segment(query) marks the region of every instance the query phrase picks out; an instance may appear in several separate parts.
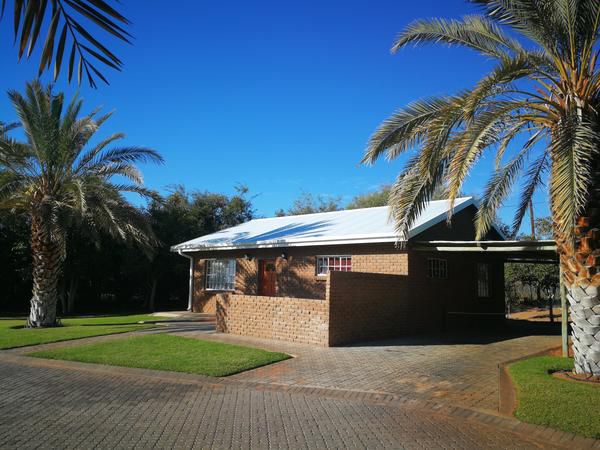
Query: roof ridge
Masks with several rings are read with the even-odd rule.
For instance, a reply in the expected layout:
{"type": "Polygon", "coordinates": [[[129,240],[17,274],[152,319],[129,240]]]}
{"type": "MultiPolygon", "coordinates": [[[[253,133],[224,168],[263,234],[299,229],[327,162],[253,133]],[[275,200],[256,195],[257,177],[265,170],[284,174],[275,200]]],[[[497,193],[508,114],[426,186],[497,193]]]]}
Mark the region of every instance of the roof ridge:
{"type": "MultiPolygon", "coordinates": [[[[389,208],[389,205],[382,206],[368,207],[361,208],[341,209],[333,211],[326,211],[311,213],[302,214],[298,214],[279,216],[265,217],[257,218],[253,218],[252,221],[261,220],[269,220],[282,218],[287,217],[303,217],[315,215],[320,215],[346,212],[366,210],[368,209],[389,208]]],[[[463,200],[474,199],[474,196],[466,196],[462,197],[458,197],[453,201],[463,200]]],[[[431,200],[426,203],[446,202],[450,199],[439,199],[437,200],[431,200]]]]}

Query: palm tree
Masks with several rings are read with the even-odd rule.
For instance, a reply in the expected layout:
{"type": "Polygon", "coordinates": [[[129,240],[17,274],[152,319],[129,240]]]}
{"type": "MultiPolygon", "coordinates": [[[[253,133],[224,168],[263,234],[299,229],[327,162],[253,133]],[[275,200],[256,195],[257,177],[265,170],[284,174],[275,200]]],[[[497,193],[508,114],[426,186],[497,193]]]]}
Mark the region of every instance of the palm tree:
{"type": "MultiPolygon", "coordinates": [[[[29,58],[38,44],[42,46],[38,72],[38,76],[52,67],[54,80],[58,78],[63,61],[67,62],[68,81],[70,82],[76,70],[79,85],[85,76],[90,86],[96,87],[96,76],[108,84],[107,80],[98,68],[99,64],[119,71],[123,64],[115,54],[99,41],[92,28],[102,29],[105,33],[121,41],[130,43],[131,35],[122,27],[130,25],[129,21],[106,1],[102,0],[13,0],[12,16],[10,17],[13,27],[15,44],[20,58],[24,55],[29,58]],[[68,53],[68,60],[64,57],[66,49],[68,53]],[[43,39],[39,39],[41,35],[45,35],[43,39]]],[[[0,0],[0,20],[5,16],[6,0],[0,0]]]]}
{"type": "Polygon", "coordinates": [[[101,125],[110,117],[110,113],[97,118],[98,110],[79,119],[83,101],[76,96],[65,108],[63,93],[53,94],[51,85],[45,88],[38,82],[27,83],[25,97],[12,90],[9,95],[25,135],[24,143],[10,138],[4,132],[0,137],[0,208],[25,211],[30,221],[33,277],[32,295],[28,327],[56,326],[57,285],[62,274],[62,263],[66,254],[66,233],[71,226],[83,226],[92,236],[102,232],[108,233],[116,238],[146,246],[152,245],[154,238],[145,216],[124,198],[122,193],[133,192],[146,198],[155,197],[154,193],[142,186],[142,176],[135,163],[148,161],[162,163],[162,158],[156,151],[141,147],[124,147],[108,149],[109,145],[125,136],[120,133],[113,134],[92,146],[90,142],[101,125]]]}
{"type": "Polygon", "coordinates": [[[522,182],[519,205],[513,223],[513,233],[518,230],[535,191],[547,182],[557,244],[573,320],[572,333],[576,372],[600,374],[600,189],[600,71],[598,65],[598,39],[600,28],[600,3],[596,0],[477,0],[481,13],[455,20],[437,19],[415,21],[399,34],[392,48],[393,53],[411,44],[441,43],[473,49],[495,62],[495,67],[470,89],[451,95],[419,100],[399,110],[381,124],[370,139],[362,163],[372,163],[383,155],[388,159],[394,159],[411,148],[418,147],[418,152],[409,160],[391,190],[390,203],[399,235],[404,236],[439,184],[447,183],[447,197],[453,202],[470,170],[486,152],[495,152],[496,168],[487,185],[476,220],[477,239],[482,238],[489,229],[498,209],[518,180],[522,182]]]}

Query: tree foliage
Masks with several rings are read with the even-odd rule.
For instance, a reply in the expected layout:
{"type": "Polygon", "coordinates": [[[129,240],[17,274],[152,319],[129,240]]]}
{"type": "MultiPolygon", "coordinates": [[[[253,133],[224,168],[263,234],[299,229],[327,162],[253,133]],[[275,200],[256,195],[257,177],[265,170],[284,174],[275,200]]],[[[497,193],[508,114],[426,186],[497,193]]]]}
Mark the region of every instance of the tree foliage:
{"type": "Polygon", "coordinates": [[[446,183],[448,196],[453,203],[473,167],[487,152],[494,152],[497,165],[488,182],[476,220],[478,239],[489,230],[498,209],[521,179],[521,195],[512,226],[513,234],[517,232],[534,194],[544,183],[549,183],[550,201],[556,232],[566,239],[573,235],[575,220],[584,210],[590,197],[593,162],[597,159],[600,140],[600,74],[597,57],[598,38],[600,29],[600,3],[596,0],[518,0],[512,1],[476,0],[483,13],[458,19],[432,19],[415,21],[399,34],[391,50],[395,52],[407,46],[437,43],[470,48],[494,62],[493,69],[471,88],[453,95],[418,100],[402,108],[384,121],[371,137],[362,162],[370,165],[380,158],[393,159],[414,148],[420,149],[409,161],[391,189],[390,198],[398,233],[403,236],[431,198],[437,186],[446,183]]]}
{"type": "Polygon", "coordinates": [[[85,230],[85,237],[90,241],[98,240],[102,233],[115,239],[138,245],[149,253],[156,240],[145,216],[125,198],[124,193],[133,193],[145,198],[153,198],[155,194],[142,185],[142,176],[137,164],[141,162],[162,163],[162,157],[154,150],[142,147],[109,147],[124,137],[121,133],[114,134],[94,144],[90,143],[110,114],[98,116],[98,109],[87,115],[81,116],[82,102],[77,96],[66,105],[63,93],[54,93],[51,86],[43,87],[37,80],[26,85],[25,95],[10,90],[9,96],[24,134],[24,140],[13,139],[4,126],[0,133],[0,208],[15,214],[21,214],[28,222],[30,244],[32,255],[32,281],[31,314],[28,322],[30,326],[52,326],[56,324],[56,304],[58,300],[58,285],[68,247],[70,231],[74,229],[85,230]]]}
{"type": "Polygon", "coordinates": [[[15,46],[17,47],[19,59],[23,57],[30,58],[35,49],[41,46],[38,76],[48,70],[52,70],[54,81],[58,78],[62,68],[66,66],[69,83],[75,75],[79,85],[84,77],[91,87],[95,87],[97,78],[109,84],[100,67],[121,71],[122,61],[104,44],[100,40],[98,33],[115,40],[130,43],[131,36],[127,29],[131,22],[105,0],[12,0],[12,14],[8,14],[7,0],[0,0],[0,19],[4,18],[12,22],[15,46]]]}
{"type": "Polygon", "coordinates": [[[388,205],[388,200],[391,187],[390,185],[383,185],[376,191],[363,194],[356,195],[348,204],[345,209],[351,209],[366,208],[384,206],[388,205]]]}
{"type": "Polygon", "coordinates": [[[294,201],[292,206],[286,210],[280,209],[276,211],[276,216],[281,217],[281,216],[309,214],[321,212],[326,212],[335,211],[343,209],[341,205],[341,197],[327,196],[319,194],[317,196],[307,192],[302,192],[300,196],[294,201]]]}
{"type": "MultiPolygon", "coordinates": [[[[138,311],[144,309],[186,309],[188,294],[188,260],[170,251],[170,246],[190,239],[250,220],[254,214],[251,200],[247,194],[247,189],[242,187],[232,196],[208,192],[188,192],[181,186],[176,186],[162,199],[155,198],[146,208],[139,207],[139,213],[147,216],[158,242],[149,257],[144,256],[137,247],[124,245],[101,232],[95,242],[90,239],[85,228],[78,227],[70,230],[67,255],[60,293],[63,314],[77,312],[82,313],[93,312],[138,311]],[[154,302],[151,302],[152,287],[155,282],[154,302]]],[[[0,272],[0,280],[5,281],[9,287],[0,298],[0,311],[23,312],[27,306],[31,289],[31,266],[29,246],[28,226],[26,218],[0,211],[0,261],[8,270],[0,272]]]]}

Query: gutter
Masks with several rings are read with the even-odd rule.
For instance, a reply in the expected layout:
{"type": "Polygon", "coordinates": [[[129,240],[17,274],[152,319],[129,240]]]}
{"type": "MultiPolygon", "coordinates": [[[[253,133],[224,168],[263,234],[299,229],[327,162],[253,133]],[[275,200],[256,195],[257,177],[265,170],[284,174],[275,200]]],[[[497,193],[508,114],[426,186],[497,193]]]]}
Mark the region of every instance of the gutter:
{"type": "Polygon", "coordinates": [[[189,268],[189,283],[188,304],[187,311],[192,311],[193,288],[193,263],[194,259],[193,257],[183,253],[181,249],[176,252],[180,255],[188,259],[190,263],[189,268]]]}

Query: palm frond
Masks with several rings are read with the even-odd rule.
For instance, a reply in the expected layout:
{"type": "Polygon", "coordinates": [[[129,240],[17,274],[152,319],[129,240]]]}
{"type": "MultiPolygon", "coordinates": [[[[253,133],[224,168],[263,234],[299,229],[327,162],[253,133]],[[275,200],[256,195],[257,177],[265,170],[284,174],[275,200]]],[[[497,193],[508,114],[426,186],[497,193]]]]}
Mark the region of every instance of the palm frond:
{"type": "Polygon", "coordinates": [[[592,181],[591,176],[591,164],[592,158],[597,156],[600,142],[600,135],[593,124],[574,115],[563,117],[563,123],[553,131],[551,144],[552,162],[552,172],[550,192],[552,212],[560,234],[566,239],[572,236],[576,218],[582,213],[589,197],[589,187],[592,181]]]}
{"type": "Polygon", "coordinates": [[[549,154],[544,151],[530,167],[526,174],[526,181],[519,201],[519,205],[514,217],[512,227],[512,237],[515,238],[521,225],[523,219],[532,201],[535,192],[543,183],[543,175],[550,168],[549,159],[549,154]]]}
{"type": "Polygon", "coordinates": [[[468,117],[472,117],[479,106],[488,98],[503,94],[507,90],[507,86],[516,81],[531,76],[539,71],[539,61],[532,61],[531,53],[524,52],[520,52],[514,56],[508,56],[500,58],[498,65],[492,69],[492,71],[481,80],[477,84],[473,90],[471,90],[465,106],[465,113],[468,117]]]}
{"type": "Polygon", "coordinates": [[[84,153],[79,157],[75,163],[74,172],[78,173],[94,160],[106,147],[116,141],[124,138],[126,134],[122,133],[115,133],[110,136],[104,139],[97,144],[91,149],[84,153]]]}
{"type": "Polygon", "coordinates": [[[409,163],[405,171],[400,175],[392,186],[389,194],[390,216],[394,221],[397,234],[400,240],[407,240],[410,236],[410,230],[415,221],[423,211],[435,193],[437,188],[441,185],[445,173],[447,161],[441,161],[428,178],[421,177],[418,168],[418,158],[414,158],[409,163]]]}
{"type": "Polygon", "coordinates": [[[371,137],[361,163],[372,164],[384,153],[388,160],[394,159],[400,154],[418,144],[423,137],[427,133],[428,123],[442,115],[446,115],[456,110],[462,102],[462,95],[419,100],[413,103],[395,113],[380,126],[371,137]]]}
{"type": "Polygon", "coordinates": [[[525,158],[531,147],[524,147],[509,163],[495,172],[490,179],[486,187],[475,218],[476,238],[478,240],[482,239],[491,228],[497,215],[497,211],[510,192],[518,176],[522,169],[525,158]]]}
{"type": "Polygon", "coordinates": [[[556,6],[556,2],[521,0],[470,0],[482,6],[488,17],[504,25],[509,26],[519,33],[527,37],[543,48],[549,55],[560,56],[560,48],[565,46],[566,32],[558,17],[556,6]]]}
{"type": "Polygon", "coordinates": [[[473,121],[454,137],[450,145],[456,149],[450,162],[448,174],[448,194],[452,206],[459,193],[464,181],[473,166],[486,148],[497,142],[500,134],[508,122],[512,121],[511,112],[523,106],[521,102],[496,102],[486,110],[477,115],[473,121]]]}
{"type": "Polygon", "coordinates": [[[29,214],[37,216],[56,242],[61,245],[66,241],[65,236],[73,223],[85,224],[94,228],[92,234],[96,235],[104,230],[113,236],[145,245],[152,242],[152,231],[140,221],[145,217],[120,194],[133,191],[145,199],[154,200],[159,197],[155,192],[142,186],[142,173],[136,165],[141,162],[161,163],[163,159],[155,150],[142,147],[109,148],[110,144],[121,138],[122,134],[116,133],[101,141],[89,150],[84,150],[89,144],[90,139],[110,114],[98,116],[98,109],[83,117],[77,117],[83,104],[77,96],[65,108],[63,94],[55,94],[50,87],[44,88],[38,81],[27,84],[25,96],[13,91],[9,94],[26,135],[26,142],[19,142],[4,133],[0,133],[0,189],[2,197],[0,207],[20,208],[29,214]],[[132,184],[122,183],[121,177],[130,180],[132,184]]]}
{"type": "Polygon", "coordinates": [[[39,75],[50,69],[54,62],[53,77],[57,79],[63,67],[63,61],[67,59],[65,54],[68,50],[67,74],[70,82],[77,67],[79,85],[85,72],[90,87],[96,87],[96,77],[108,83],[103,73],[96,68],[97,63],[120,72],[123,62],[98,39],[97,35],[99,31],[122,42],[130,43],[131,35],[124,27],[130,25],[130,21],[104,0],[20,0],[14,2],[14,19],[13,24],[15,40],[18,47],[18,56],[29,58],[36,47],[42,46],[39,64],[39,75]],[[43,43],[39,39],[43,26],[47,28],[43,43]]]}
{"type": "Polygon", "coordinates": [[[482,16],[467,16],[460,20],[437,19],[419,20],[413,22],[402,32],[398,36],[392,47],[392,52],[396,52],[401,48],[411,44],[436,43],[442,43],[465,46],[476,50],[488,56],[499,58],[507,57],[511,52],[516,53],[523,51],[522,46],[515,40],[503,33],[501,29],[490,20],[482,16]]]}

